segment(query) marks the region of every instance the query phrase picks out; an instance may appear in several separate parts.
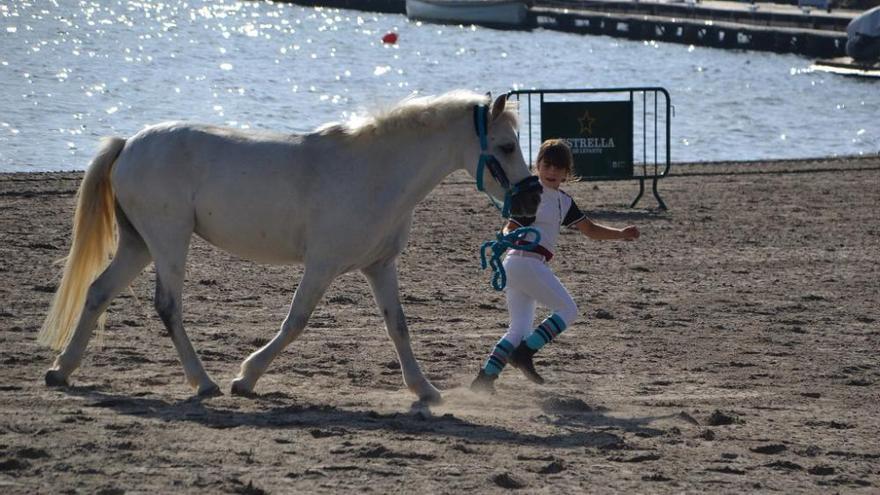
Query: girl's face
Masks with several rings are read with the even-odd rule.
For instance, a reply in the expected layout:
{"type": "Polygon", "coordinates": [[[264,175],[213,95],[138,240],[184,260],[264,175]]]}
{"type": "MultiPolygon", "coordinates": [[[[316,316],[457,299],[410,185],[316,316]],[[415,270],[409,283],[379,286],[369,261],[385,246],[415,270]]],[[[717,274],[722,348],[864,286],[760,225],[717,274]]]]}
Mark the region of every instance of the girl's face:
{"type": "Polygon", "coordinates": [[[537,174],[541,182],[545,187],[549,187],[557,190],[567,177],[567,171],[563,168],[556,167],[552,165],[548,164],[542,160],[537,162],[537,174]]]}

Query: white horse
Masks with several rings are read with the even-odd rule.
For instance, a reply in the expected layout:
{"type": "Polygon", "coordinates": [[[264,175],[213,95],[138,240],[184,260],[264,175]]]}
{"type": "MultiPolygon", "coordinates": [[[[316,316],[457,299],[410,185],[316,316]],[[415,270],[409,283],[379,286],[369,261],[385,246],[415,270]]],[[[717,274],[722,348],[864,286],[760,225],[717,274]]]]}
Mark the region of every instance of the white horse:
{"type": "Polygon", "coordinates": [[[219,388],[206,372],[183,329],[181,307],[186,258],[192,233],[227,251],[247,259],[276,264],[304,263],[304,272],[287,315],[276,336],[242,363],[239,375],[232,382],[231,393],[248,396],[273,359],[303,332],[311,314],[334,277],[359,269],[369,282],[400,361],[405,385],[424,402],[439,402],[441,393],[425,378],[414,355],[399,298],[396,260],[407,242],[414,207],[451,172],[462,168],[488,185],[486,191],[496,198],[513,195],[514,214],[533,214],[541,197],[534,189],[517,191],[516,184],[528,182],[529,170],[518,145],[516,113],[505,108],[507,97],[491,98],[470,92],[456,91],[441,96],[413,98],[356,122],[328,124],[308,135],[271,134],[180,123],[167,123],[149,127],[129,139],[107,138],[87,171],[79,190],[71,246],[57,294],[37,340],[61,352],[44,378],[48,386],[67,386],[70,374],[79,366],[88,343],[108,304],[153,260],[156,272],[155,306],[179,354],[187,381],[202,395],[219,395],[219,388]],[[484,161],[492,173],[484,177],[484,161]]]}

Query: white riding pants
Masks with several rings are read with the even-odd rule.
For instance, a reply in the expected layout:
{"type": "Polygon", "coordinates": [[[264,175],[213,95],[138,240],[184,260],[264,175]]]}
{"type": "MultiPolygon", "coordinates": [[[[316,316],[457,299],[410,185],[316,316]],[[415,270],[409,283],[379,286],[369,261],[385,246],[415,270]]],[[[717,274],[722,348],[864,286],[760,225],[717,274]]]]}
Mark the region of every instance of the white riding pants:
{"type": "Polygon", "coordinates": [[[509,255],[502,261],[508,278],[505,293],[510,319],[510,324],[503,338],[516,346],[536,328],[535,315],[538,304],[559,315],[568,327],[574,322],[578,314],[578,307],[568,292],[546,263],[538,258],[509,255]]]}

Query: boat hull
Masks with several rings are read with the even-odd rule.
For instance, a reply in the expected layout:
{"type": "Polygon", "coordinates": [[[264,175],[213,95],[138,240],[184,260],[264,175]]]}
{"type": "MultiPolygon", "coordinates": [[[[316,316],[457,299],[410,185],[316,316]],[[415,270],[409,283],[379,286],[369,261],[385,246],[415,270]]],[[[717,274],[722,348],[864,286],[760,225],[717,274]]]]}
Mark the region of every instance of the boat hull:
{"type": "Polygon", "coordinates": [[[412,19],[444,23],[473,24],[513,28],[526,26],[528,17],[528,9],[526,3],[521,0],[406,0],[406,8],[407,16],[412,19]]]}
{"type": "Polygon", "coordinates": [[[866,63],[858,62],[849,57],[837,57],[839,58],[818,60],[810,67],[815,70],[832,73],[841,75],[880,79],[880,62],[866,63]]]}

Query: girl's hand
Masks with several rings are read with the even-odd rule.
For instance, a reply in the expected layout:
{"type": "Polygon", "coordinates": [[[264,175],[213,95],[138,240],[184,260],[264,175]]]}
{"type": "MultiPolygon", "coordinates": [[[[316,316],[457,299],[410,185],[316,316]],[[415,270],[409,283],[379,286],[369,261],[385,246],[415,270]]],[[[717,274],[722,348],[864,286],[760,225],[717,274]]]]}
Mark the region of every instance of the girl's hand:
{"type": "Polygon", "coordinates": [[[627,241],[631,241],[640,238],[640,233],[637,227],[633,226],[628,226],[621,230],[622,237],[620,238],[627,241]]]}

